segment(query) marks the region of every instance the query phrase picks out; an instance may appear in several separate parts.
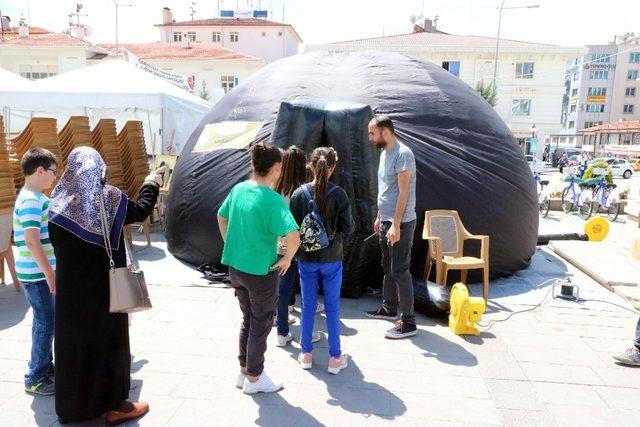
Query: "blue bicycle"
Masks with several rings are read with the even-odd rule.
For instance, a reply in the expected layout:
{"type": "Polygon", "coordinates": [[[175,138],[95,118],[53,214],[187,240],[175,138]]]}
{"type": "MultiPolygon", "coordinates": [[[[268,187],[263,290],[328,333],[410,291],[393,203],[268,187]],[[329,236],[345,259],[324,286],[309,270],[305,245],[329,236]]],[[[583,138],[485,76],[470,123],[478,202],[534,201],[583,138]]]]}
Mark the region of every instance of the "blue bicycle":
{"type": "Polygon", "coordinates": [[[562,203],[562,208],[565,213],[569,213],[576,207],[578,207],[579,214],[584,220],[589,219],[592,214],[593,205],[589,203],[590,199],[590,194],[586,190],[589,186],[594,184],[592,180],[584,181],[582,179],[576,178],[573,174],[568,177],[569,182],[568,186],[563,190],[561,199],[562,203]]]}
{"type": "Polygon", "coordinates": [[[601,208],[606,213],[609,220],[613,222],[617,219],[620,210],[619,195],[617,189],[617,185],[612,183],[606,183],[605,178],[600,178],[593,192],[592,200],[587,202],[592,204],[592,211],[597,214],[601,208]]]}

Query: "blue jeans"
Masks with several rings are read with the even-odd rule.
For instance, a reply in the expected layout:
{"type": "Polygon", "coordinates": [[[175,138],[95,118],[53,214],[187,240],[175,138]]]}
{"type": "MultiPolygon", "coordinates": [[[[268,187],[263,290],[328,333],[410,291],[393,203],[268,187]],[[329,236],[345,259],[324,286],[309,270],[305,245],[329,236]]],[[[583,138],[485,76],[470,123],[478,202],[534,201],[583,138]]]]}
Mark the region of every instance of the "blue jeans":
{"type": "Polygon", "coordinates": [[[279,276],[278,283],[278,294],[277,317],[277,335],[285,336],[289,333],[288,312],[289,299],[292,290],[292,286],[298,274],[297,261],[292,260],[291,265],[284,276],[279,276]]]}
{"type": "Polygon", "coordinates": [[[25,377],[25,385],[31,386],[46,376],[53,364],[52,345],[54,330],[55,296],[51,294],[48,286],[46,280],[31,282],[21,282],[23,288],[27,299],[33,311],[32,334],[32,342],[31,355],[28,367],[28,371],[25,377]]]}
{"type": "Polygon", "coordinates": [[[341,356],[340,339],[340,294],[343,270],[342,261],[330,263],[312,263],[299,261],[298,266],[300,277],[302,300],[301,327],[301,344],[303,352],[308,353],[313,351],[312,338],[314,326],[314,321],[317,305],[318,283],[322,282],[324,297],[324,303],[327,322],[329,352],[331,357],[337,358],[341,356]]]}

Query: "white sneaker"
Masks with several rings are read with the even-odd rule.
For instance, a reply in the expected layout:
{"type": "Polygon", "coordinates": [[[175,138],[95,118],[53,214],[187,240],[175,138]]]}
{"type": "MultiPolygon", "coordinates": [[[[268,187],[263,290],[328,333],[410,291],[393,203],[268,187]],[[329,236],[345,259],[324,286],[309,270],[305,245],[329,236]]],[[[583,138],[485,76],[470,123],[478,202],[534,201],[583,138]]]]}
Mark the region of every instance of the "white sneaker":
{"type": "Polygon", "coordinates": [[[348,361],[347,356],[343,355],[338,358],[334,358],[332,357],[329,359],[328,370],[329,373],[336,375],[342,370],[346,368],[348,365],[348,361]]]}
{"type": "Polygon", "coordinates": [[[278,392],[283,386],[282,382],[274,382],[271,378],[270,379],[264,371],[259,377],[257,381],[251,382],[247,379],[244,380],[243,388],[242,389],[244,394],[253,394],[262,392],[265,393],[278,392]]]}
{"type": "Polygon", "coordinates": [[[312,357],[312,353],[305,353],[301,352],[298,357],[298,361],[300,365],[303,370],[308,370],[312,368],[312,364],[313,362],[312,357]]]}
{"type": "Polygon", "coordinates": [[[277,335],[277,341],[276,346],[279,347],[283,347],[287,346],[288,343],[294,339],[290,333],[285,336],[279,335],[277,335]]]}
{"type": "Polygon", "coordinates": [[[296,322],[296,318],[291,316],[288,316],[288,323],[290,324],[294,324],[296,322]]]}
{"type": "Polygon", "coordinates": [[[236,386],[238,389],[242,389],[244,384],[245,376],[244,374],[240,373],[238,376],[236,384],[236,386]]]}
{"type": "Polygon", "coordinates": [[[316,313],[320,313],[324,311],[324,304],[320,303],[318,303],[317,306],[316,313]]]}
{"type": "Polygon", "coordinates": [[[322,333],[319,331],[317,330],[313,332],[312,337],[312,343],[316,343],[320,341],[322,338],[322,333]]]}

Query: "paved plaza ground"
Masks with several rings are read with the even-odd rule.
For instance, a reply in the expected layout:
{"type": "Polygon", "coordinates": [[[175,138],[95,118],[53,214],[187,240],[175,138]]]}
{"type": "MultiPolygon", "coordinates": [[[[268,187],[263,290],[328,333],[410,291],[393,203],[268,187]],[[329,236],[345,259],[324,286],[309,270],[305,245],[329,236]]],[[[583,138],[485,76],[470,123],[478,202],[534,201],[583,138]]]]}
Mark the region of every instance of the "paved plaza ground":
{"type": "MultiPolygon", "coordinates": [[[[199,273],[171,258],[159,233],[154,235],[153,247],[144,248],[137,235],[137,247],[155,309],[134,315],[130,331],[133,362],[131,399],[148,400],[152,409],[146,417],[128,425],[171,426],[374,426],[537,425],[640,426],[640,369],[617,366],[610,356],[631,346],[637,316],[616,306],[600,302],[577,303],[554,300],[549,293],[553,280],[572,274],[583,298],[609,301],[629,307],[621,298],[592,281],[543,247],[536,252],[531,267],[511,277],[492,281],[488,311],[481,323],[504,318],[517,310],[534,309],[495,325],[478,337],[457,337],[449,330],[445,320],[418,316],[419,334],[410,340],[387,341],[382,334],[392,323],[364,318],[363,311],[376,307],[378,300],[372,296],[342,301],[342,350],[351,357],[350,366],[337,377],[326,373],[328,357],[325,339],[316,346],[313,370],[302,372],[295,359],[299,351],[298,342],[285,349],[275,347],[275,329],[269,339],[266,367],[268,373],[285,381],[284,390],[271,395],[247,396],[235,388],[237,340],[240,312],[232,291],[223,285],[209,285],[199,273]]],[[[35,397],[25,394],[22,381],[30,348],[31,313],[23,296],[9,286],[0,288],[0,426],[57,425],[53,397],[35,397]]],[[[549,219],[541,221],[541,232],[580,231],[583,223],[579,218],[552,211],[549,219]]],[[[624,239],[624,216],[613,227],[611,239],[624,239]]],[[[316,318],[320,329],[326,331],[323,313],[316,318]]],[[[298,322],[291,328],[297,342],[300,330],[298,322]]],[[[86,425],[102,425],[100,419],[86,425]]],[[[473,285],[476,296],[481,290],[473,285]]]]}

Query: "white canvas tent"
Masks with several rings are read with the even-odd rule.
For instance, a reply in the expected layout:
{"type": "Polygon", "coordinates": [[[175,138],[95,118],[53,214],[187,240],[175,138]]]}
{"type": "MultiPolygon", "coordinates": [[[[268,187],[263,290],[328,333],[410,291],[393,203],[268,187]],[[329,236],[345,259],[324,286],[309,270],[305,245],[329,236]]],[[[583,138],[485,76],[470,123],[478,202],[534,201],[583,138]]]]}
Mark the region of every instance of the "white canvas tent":
{"type": "Polygon", "coordinates": [[[31,90],[35,84],[31,81],[5,69],[0,68],[0,112],[4,117],[5,126],[8,130],[11,124],[8,110],[3,102],[3,93],[5,92],[31,90]]]}
{"type": "Polygon", "coordinates": [[[178,154],[189,136],[201,119],[211,108],[212,104],[122,60],[108,60],[102,63],[38,81],[27,87],[15,90],[0,85],[0,106],[10,109],[11,132],[19,132],[33,116],[57,117],[59,130],[72,115],[88,115],[93,127],[100,118],[115,118],[119,130],[127,120],[141,120],[144,125],[148,153],[167,153],[171,147],[171,153],[178,154]],[[154,133],[158,137],[154,151],[152,143],[154,133]]]}

